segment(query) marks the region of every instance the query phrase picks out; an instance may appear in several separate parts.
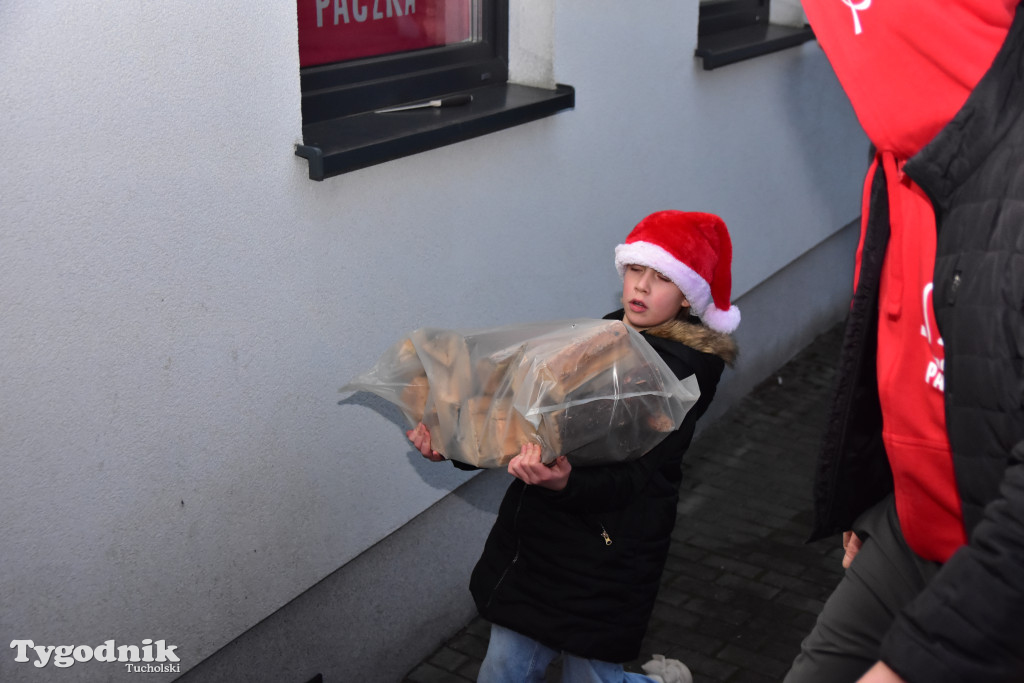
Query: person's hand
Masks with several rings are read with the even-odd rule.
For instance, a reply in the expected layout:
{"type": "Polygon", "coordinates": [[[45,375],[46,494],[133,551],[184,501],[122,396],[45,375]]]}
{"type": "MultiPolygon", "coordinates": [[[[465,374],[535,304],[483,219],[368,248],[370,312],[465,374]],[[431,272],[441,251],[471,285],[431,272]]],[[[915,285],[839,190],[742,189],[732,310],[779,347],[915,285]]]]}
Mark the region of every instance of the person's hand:
{"type": "Polygon", "coordinates": [[[445,460],[444,456],[436,450],[432,450],[431,445],[431,439],[429,431],[423,423],[419,423],[414,429],[406,432],[407,436],[417,450],[427,459],[436,462],[445,460]]]}
{"type": "Polygon", "coordinates": [[[842,562],[843,569],[849,568],[854,558],[859,551],[862,545],[862,540],[852,531],[848,531],[843,533],[843,546],[845,553],[842,562]]]}
{"type": "Polygon", "coordinates": [[[905,681],[884,663],[879,661],[860,678],[857,683],[905,683],[905,681]]]}
{"type": "Polygon", "coordinates": [[[535,485],[555,491],[559,491],[565,488],[572,468],[565,455],[559,456],[550,466],[544,464],[541,460],[541,448],[539,444],[529,443],[522,446],[520,453],[509,462],[508,472],[512,475],[530,485],[535,485]]]}

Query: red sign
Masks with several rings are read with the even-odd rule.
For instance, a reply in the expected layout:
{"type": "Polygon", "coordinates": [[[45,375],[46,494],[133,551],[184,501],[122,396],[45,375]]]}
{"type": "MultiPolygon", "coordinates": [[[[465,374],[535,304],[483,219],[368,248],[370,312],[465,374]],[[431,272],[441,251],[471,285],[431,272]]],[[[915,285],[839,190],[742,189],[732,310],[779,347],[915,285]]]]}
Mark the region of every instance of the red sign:
{"type": "Polygon", "coordinates": [[[298,0],[298,19],[300,66],[304,67],[366,57],[446,45],[472,39],[471,10],[472,0],[298,0]]]}

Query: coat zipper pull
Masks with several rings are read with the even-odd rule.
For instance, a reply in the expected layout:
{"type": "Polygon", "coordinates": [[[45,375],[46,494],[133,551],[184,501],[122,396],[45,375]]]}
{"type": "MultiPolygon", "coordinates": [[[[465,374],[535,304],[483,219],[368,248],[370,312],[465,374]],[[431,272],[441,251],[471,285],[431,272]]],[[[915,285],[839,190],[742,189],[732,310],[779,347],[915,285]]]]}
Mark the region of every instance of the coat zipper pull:
{"type": "Polygon", "coordinates": [[[602,530],[601,535],[603,538],[606,546],[612,545],[612,540],[602,524],[602,530]]]}
{"type": "Polygon", "coordinates": [[[955,304],[957,296],[957,293],[962,281],[962,277],[961,270],[956,270],[953,274],[946,303],[951,306],[955,304]]]}

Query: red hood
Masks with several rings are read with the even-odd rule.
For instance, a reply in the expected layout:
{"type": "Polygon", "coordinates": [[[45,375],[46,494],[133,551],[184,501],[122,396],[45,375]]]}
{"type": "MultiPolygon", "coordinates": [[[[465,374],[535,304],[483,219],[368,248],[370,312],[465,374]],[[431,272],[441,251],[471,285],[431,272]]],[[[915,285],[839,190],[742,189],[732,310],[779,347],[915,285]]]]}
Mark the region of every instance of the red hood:
{"type": "Polygon", "coordinates": [[[803,6],[819,43],[824,50],[869,139],[881,151],[893,151],[898,158],[907,159],[928,143],[955,116],[1005,40],[1018,0],[803,0],[803,6]]]}

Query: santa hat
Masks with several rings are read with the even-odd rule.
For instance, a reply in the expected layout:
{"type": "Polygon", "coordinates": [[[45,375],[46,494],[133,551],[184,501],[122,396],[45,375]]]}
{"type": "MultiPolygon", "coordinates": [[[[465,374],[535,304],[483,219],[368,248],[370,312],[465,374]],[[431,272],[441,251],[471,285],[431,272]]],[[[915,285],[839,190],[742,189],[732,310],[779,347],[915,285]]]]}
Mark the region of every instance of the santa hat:
{"type": "Polygon", "coordinates": [[[725,223],[718,216],[709,213],[668,210],[654,213],[643,219],[629,234],[625,242],[615,248],[615,265],[621,277],[627,265],[636,264],[652,268],[670,279],[682,292],[690,304],[691,309],[709,328],[726,333],[734,332],[740,321],[740,311],[730,303],[732,246],[725,223]]]}

